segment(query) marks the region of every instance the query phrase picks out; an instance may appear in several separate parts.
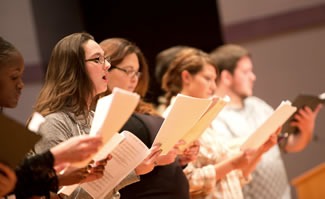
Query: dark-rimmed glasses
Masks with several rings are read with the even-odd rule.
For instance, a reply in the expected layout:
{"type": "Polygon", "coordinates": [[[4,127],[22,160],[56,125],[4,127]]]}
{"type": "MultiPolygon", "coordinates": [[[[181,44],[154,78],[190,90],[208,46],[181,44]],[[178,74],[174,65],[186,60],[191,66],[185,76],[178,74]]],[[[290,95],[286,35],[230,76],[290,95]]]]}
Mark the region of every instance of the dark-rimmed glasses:
{"type": "Polygon", "coordinates": [[[110,57],[108,56],[105,57],[101,55],[99,55],[99,56],[95,58],[88,59],[84,60],[87,62],[88,61],[94,61],[96,63],[104,64],[105,63],[105,59],[110,65],[110,57]]]}
{"type": "Polygon", "coordinates": [[[136,71],[132,70],[129,70],[115,66],[111,66],[109,69],[109,71],[113,69],[117,69],[124,72],[125,73],[130,77],[132,77],[136,76],[138,78],[142,77],[141,76],[141,72],[136,71]]]}

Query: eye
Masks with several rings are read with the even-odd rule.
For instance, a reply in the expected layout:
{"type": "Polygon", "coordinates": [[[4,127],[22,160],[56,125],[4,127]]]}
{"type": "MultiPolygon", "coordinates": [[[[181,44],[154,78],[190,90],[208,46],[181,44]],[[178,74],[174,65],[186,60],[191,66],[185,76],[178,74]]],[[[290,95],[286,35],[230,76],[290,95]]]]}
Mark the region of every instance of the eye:
{"type": "Polygon", "coordinates": [[[133,70],[126,70],[126,71],[128,75],[132,75],[133,74],[137,72],[133,70]]]}
{"type": "Polygon", "coordinates": [[[94,61],[97,63],[100,63],[100,57],[96,57],[95,59],[94,57],[94,61]]]}
{"type": "Polygon", "coordinates": [[[211,78],[206,76],[204,77],[207,81],[211,81],[211,78]]]}
{"type": "Polygon", "coordinates": [[[12,81],[13,80],[16,80],[20,77],[18,76],[14,75],[16,76],[11,76],[12,81]]]}

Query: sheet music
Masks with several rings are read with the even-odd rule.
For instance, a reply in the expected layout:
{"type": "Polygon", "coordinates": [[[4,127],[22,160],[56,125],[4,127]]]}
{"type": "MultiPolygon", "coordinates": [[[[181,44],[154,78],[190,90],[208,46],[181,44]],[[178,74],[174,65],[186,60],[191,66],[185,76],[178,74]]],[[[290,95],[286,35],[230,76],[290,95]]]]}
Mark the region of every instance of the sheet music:
{"type": "Polygon", "coordinates": [[[62,193],[69,196],[69,195],[73,193],[73,191],[80,185],[78,184],[73,184],[75,185],[63,186],[58,192],[58,194],[62,193]]]}
{"type": "Polygon", "coordinates": [[[211,99],[196,98],[179,94],[178,94],[175,101],[172,105],[171,109],[164,121],[153,143],[161,143],[161,147],[162,151],[161,155],[166,155],[181,138],[186,134],[201,117],[207,109],[211,103],[211,99]]]}
{"type": "Polygon", "coordinates": [[[115,134],[104,146],[94,157],[93,160],[96,161],[100,161],[106,158],[107,158],[108,154],[110,154],[115,147],[117,147],[120,142],[126,138],[122,135],[118,133],[115,133],[115,134]]]}
{"type": "Polygon", "coordinates": [[[282,102],[267,120],[250,136],[248,138],[244,143],[242,146],[242,149],[253,148],[251,149],[256,149],[266,142],[272,133],[274,133],[279,127],[283,125],[286,121],[297,109],[296,107],[292,106],[290,101],[282,101],[282,102]]]}
{"type": "Polygon", "coordinates": [[[149,155],[150,151],[144,143],[134,135],[126,130],[121,133],[126,137],[112,152],[112,158],[107,164],[105,168],[104,176],[96,181],[91,182],[82,184],[81,187],[89,193],[93,198],[97,199],[101,199],[105,197],[115,187],[133,170],[149,155]]]}
{"type": "Polygon", "coordinates": [[[194,141],[200,137],[209,126],[211,123],[225,106],[230,100],[231,99],[227,96],[223,97],[225,98],[215,97],[212,98],[212,102],[211,104],[207,110],[197,123],[188,131],[182,139],[186,142],[186,145],[180,147],[182,151],[183,150],[187,147],[194,141]]]}
{"type": "Polygon", "coordinates": [[[98,133],[102,135],[104,140],[103,141],[105,144],[112,136],[113,138],[114,133],[118,132],[128,119],[131,115],[136,107],[139,101],[140,97],[138,94],[134,93],[121,89],[115,87],[110,95],[103,97],[99,99],[97,104],[95,113],[90,132],[90,135],[95,135],[98,133]]]}
{"type": "MultiPolygon", "coordinates": [[[[90,135],[94,135],[99,134],[103,136],[103,141],[104,145],[119,131],[129,118],[134,111],[139,101],[140,97],[138,94],[134,93],[118,88],[114,88],[112,94],[106,96],[99,99],[97,103],[94,118],[91,127],[90,131],[90,135]]],[[[85,161],[73,164],[73,166],[80,167],[85,167],[92,159],[96,155],[93,155],[85,161]]],[[[101,157],[109,155],[107,154],[103,154],[103,151],[100,150],[101,155],[98,155],[101,157]]]]}

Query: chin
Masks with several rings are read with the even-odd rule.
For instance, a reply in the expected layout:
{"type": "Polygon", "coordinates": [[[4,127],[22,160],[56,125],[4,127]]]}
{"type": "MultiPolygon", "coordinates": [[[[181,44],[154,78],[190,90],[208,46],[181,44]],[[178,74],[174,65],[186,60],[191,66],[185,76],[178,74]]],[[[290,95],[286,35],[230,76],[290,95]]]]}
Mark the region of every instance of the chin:
{"type": "Polygon", "coordinates": [[[241,97],[240,98],[243,100],[244,100],[250,96],[252,95],[243,94],[239,96],[241,97]]]}
{"type": "Polygon", "coordinates": [[[14,102],[12,103],[7,105],[7,108],[16,108],[18,104],[18,102],[14,102]]]}
{"type": "Polygon", "coordinates": [[[253,93],[252,91],[250,91],[242,93],[242,96],[245,100],[245,98],[250,97],[254,94],[253,93]]]}
{"type": "Polygon", "coordinates": [[[98,91],[97,94],[99,94],[104,93],[107,89],[107,87],[100,89],[99,93],[98,91]]]}
{"type": "Polygon", "coordinates": [[[130,89],[125,89],[131,92],[134,92],[135,89],[133,88],[128,88],[130,89]]]}

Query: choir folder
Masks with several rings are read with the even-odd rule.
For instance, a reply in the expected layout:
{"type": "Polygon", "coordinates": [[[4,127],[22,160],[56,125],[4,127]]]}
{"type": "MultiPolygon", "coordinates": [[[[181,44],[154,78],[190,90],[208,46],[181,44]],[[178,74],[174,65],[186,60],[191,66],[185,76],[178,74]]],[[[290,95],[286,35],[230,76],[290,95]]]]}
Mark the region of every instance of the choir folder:
{"type": "Polygon", "coordinates": [[[0,139],[0,162],[4,163],[11,167],[11,168],[15,169],[24,158],[27,153],[31,150],[36,143],[40,140],[41,136],[36,134],[28,129],[23,125],[3,114],[0,114],[0,124],[1,128],[0,139]]]}
{"type": "MultiPolygon", "coordinates": [[[[317,106],[319,104],[324,104],[325,102],[325,93],[322,94],[318,96],[313,95],[309,95],[301,94],[297,96],[293,102],[293,106],[297,107],[298,110],[306,106],[310,107],[313,111],[317,106]]],[[[291,126],[290,123],[291,122],[294,120],[294,116],[293,114],[283,126],[282,133],[288,133],[289,135],[293,133],[293,134],[297,134],[298,132],[298,128],[296,127],[291,126]]]]}

